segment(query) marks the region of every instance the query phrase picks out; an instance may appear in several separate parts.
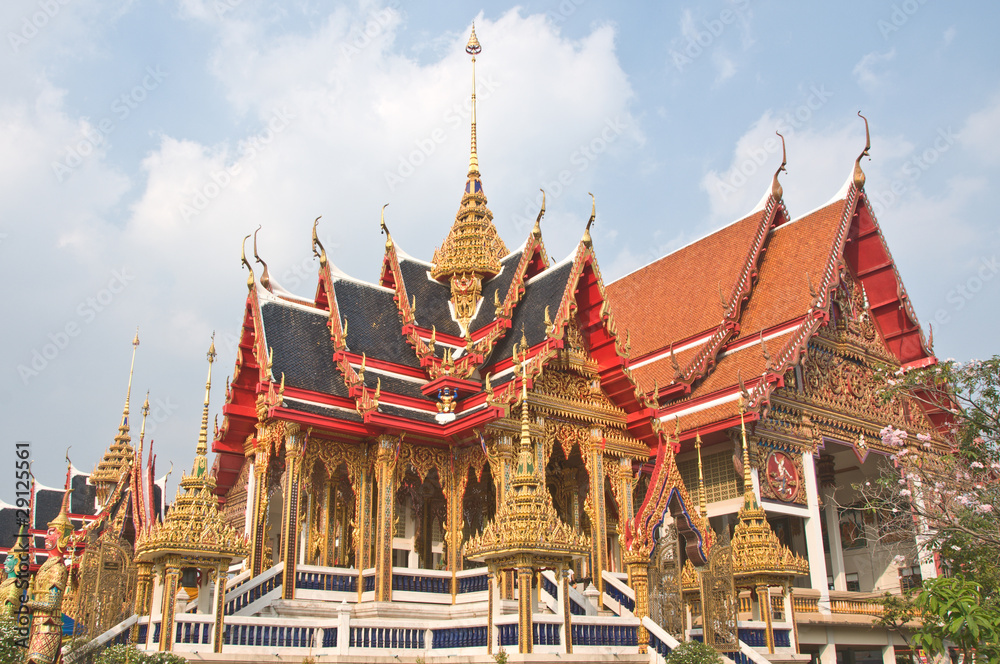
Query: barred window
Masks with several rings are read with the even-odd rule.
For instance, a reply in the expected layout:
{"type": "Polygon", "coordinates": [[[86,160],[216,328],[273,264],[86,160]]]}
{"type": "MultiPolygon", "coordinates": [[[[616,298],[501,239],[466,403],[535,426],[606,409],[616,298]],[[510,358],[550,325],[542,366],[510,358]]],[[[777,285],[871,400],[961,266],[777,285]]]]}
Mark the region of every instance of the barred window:
{"type": "MultiPolygon", "coordinates": [[[[734,468],[731,453],[727,452],[702,455],[704,480],[707,503],[711,503],[738,497],[742,491],[742,480],[737,475],[734,468]]],[[[695,503],[699,502],[699,490],[697,456],[678,463],[678,468],[688,492],[695,503]]]]}

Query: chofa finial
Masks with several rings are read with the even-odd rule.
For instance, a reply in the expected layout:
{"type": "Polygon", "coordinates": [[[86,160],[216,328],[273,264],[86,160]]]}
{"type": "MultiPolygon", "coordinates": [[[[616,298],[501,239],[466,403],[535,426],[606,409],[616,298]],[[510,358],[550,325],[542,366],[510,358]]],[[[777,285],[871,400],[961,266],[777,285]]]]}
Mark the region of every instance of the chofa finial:
{"type": "Polygon", "coordinates": [[[586,226],[584,236],[582,241],[588,247],[592,245],[592,240],[590,230],[596,218],[596,198],[592,193],[588,192],[592,199],[592,211],[586,226]]]}
{"type": "Polygon", "coordinates": [[[779,132],[774,132],[781,138],[782,144],[782,160],[781,164],[774,174],[772,184],[771,195],[776,201],[780,201],[784,193],[778,178],[780,172],[786,172],[787,156],[784,136],[779,132]]]}
{"type": "Polygon", "coordinates": [[[247,280],[247,286],[249,290],[252,290],[254,286],[254,274],[251,266],[246,258],[245,249],[245,241],[250,238],[252,234],[248,234],[243,239],[241,250],[241,263],[248,269],[249,273],[247,280]]]}
{"type": "Polygon", "coordinates": [[[533,228],[532,233],[536,238],[541,237],[540,222],[545,213],[546,207],[545,203],[546,199],[546,195],[544,189],[539,188],[543,195],[542,203],[533,228]]]}
{"type": "Polygon", "coordinates": [[[384,213],[385,208],[390,204],[387,203],[382,206],[381,212],[380,223],[380,232],[386,235],[386,249],[392,248],[392,242],[391,235],[387,226],[385,222],[384,213]]]}
{"type": "Polygon", "coordinates": [[[317,228],[321,216],[318,216],[314,221],[312,236],[312,247],[314,256],[319,258],[321,268],[326,266],[328,261],[325,249],[318,237],[317,228]]]}
{"type": "Polygon", "coordinates": [[[854,186],[858,189],[862,189],[865,183],[866,178],[861,166],[861,158],[870,156],[869,152],[871,147],[869,125],[867,118],[858,111],[858,116],[864,120],[866,133],[866,143],[864,149],[856,160],[854,169],[853,180],[854,186]]]}
{"type": "Polygon", "coordinates": [[[270,284],[268,268],[266,262],[259,256],[257,248],[257,233],[261,230],[262,226],[260,224],[253,234],[253,248],[255,260],[263,266],[262,273],[260,280],[261,284],[265,289],[270,290],[270,284]]]}

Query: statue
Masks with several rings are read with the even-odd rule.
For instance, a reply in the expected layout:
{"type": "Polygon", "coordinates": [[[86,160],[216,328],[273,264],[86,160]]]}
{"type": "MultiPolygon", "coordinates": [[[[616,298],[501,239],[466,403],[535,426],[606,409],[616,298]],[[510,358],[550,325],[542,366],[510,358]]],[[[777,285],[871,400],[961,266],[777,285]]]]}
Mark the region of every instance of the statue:
{"type": "Polygon", "coordinates": [[[0,617],[4,618],[16,616],[20,613],[21,601],[23,595],[27,589],[27,575],[19,582],[18,568],[20,563],[21,557],[27,555],[28,551],[26,545],[28,538],[27,524],[23,522],[15,543],[11,548],[6,556],[4,565],[5,571],[5,578],[0,584],[0,617]]]}
{"type": "Polygon", "coordinates": [[[33,612],[33,616],[28,647],[24,664],[55,664],[59,659],[62,637],[62,603],[68,579],[68,572],[65,561],[65,555],[74,526],[67,515],[69,499],[72,490],[67,490],[63,498],[61,510],[57,517],[49,523],[45,541],[48,558],[36,574],[33,598],[27,605],[33,612]]]}

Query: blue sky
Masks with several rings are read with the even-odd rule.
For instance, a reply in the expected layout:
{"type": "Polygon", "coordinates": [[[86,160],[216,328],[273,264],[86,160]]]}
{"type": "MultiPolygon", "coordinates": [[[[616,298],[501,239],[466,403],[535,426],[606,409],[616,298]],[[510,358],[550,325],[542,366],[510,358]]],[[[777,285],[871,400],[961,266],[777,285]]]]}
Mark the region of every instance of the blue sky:
{"type": "Polygon", "coordinates": [[[994,355],[999,314],[1000,78],[995,30],[1000,9],[992,3],[895,2],[783,3],[741,0],[685,4],[568,0],[519,4],[442,2],[278,3],[259,0],[7,0],[0,9],[0,271],[8,292],[0,341],[0,409],[8,425],[4,445],[31,440],[41,483],[59,484],[65,446],[79,468],[90,471],[116,432],[127,380],[132,334],[141,327],[132,401],[134,433],[146,389],[154,407],[146,435],[155,439],[160,473],[176,462],[173,484],[190,461],[196,441],[209,336],[215,329],[219,353],[211,413],[219,412],[226,375],[232,372],[245,292],[238,241],[260,225],[259,248],[277,281],[290,290],[311,296],[317,271],[309,243],[312,220],[321,214],[320,234],[335,265],[355,276],[374,281],[380,261],[379,208],[388,201],[386,221],[404,251],[426,259],[445,236],[457,209],[467,164],[469,63],[463,48],[473,19],[484,51],[478,60],[480,166],[498,229],[511,249],[524,240],[544,186],[550,195],[542,231],[551,255],[560,259],[576,246],[596,194],[595,246],[607,282],[742,216],[759,201],[780,158],[772,132],[781,128],[789,141],[785,199],[793,219],[825,203],[840,189],[865,141],[859,108],[872,122],[872,159],[863,163],[880,222],[922,324],[933,323],[937,354],[963,359],[994,355]]]}

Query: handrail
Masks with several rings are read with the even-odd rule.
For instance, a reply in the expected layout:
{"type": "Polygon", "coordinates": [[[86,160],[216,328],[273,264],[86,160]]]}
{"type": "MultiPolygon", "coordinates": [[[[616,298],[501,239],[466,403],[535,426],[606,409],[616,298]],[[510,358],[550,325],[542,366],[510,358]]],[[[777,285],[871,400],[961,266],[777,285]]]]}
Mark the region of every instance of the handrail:
{"type": "Polygon", "coordinates": [[[680,643],[674,636],[667,632],[648,616],[642,618],[642,624],[646,629],[649,634],[649,647],[650,659],[652,664],[663,664],[674,648],[678,647],[680,643]]]}
{"type": "Polygon", "coordinates": [[[89,654],[94,652],[101,646],[114,640],[115,638],[128,631],[139,619],[138,615],[134,614],[117,624],[113,626],[87,643],[74,650],[64,654],[64,659],[67,664],[72,664],[79,659],[84,657],[89,654]]]}
{"type": "Polygon", "coordinates": [[[635,595],[634,590],[613,575],[605,570],[602,573],[602,577],[605,582],[605,589],[603,598],[604,604],[612,608],[617,605],[619,609],[618,613],[621,614],[625,612],[631,617],[635,607],[635,595]]]}
{"type": "Polygon", "coordinates": [[[283,561],[250,580],[238,585],[232,590],[226,593],[224,603],[226,615],[232,615],[252,604],[281,586],[283,581],[284,563],[283,561]]]}

